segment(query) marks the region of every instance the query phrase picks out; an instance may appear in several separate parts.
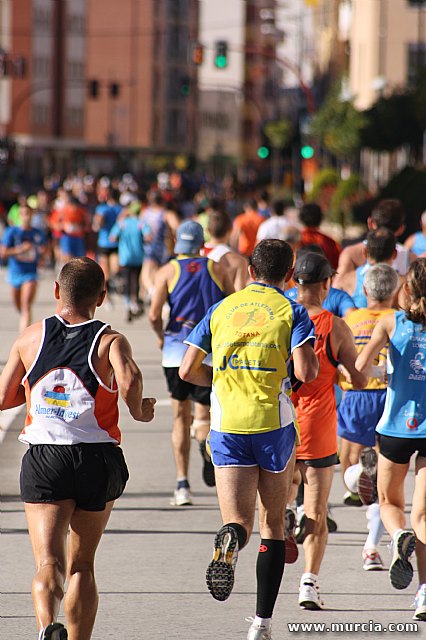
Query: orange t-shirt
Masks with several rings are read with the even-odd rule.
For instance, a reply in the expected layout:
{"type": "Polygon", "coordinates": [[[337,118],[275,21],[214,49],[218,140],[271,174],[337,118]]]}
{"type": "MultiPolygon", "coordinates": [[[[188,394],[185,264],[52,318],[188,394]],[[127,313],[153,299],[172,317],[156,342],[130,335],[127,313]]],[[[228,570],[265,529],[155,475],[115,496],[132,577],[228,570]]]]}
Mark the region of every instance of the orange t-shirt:
{"type": "Polygon", "coordinates": [[[333,325],[334,316],[330,311],[324,310],[320,313],[310,317],[315,327],[315,353],[319,361],[319,372],[317,378],[312,382],[303,384],[295,394],[296,414],[300,429],[301,444],[296,448],[296,458],[302,460],[310,460],[329,456],[337,453],[337,418],[334,385],[336,374],[337,361],[332,351],[330,338],[333,325]]]}
{"type": "Polygon", "coordinates": [[[255,211],[248,211],[236,217],[232,226],[240,231],[238,246],[238,250],[240,254],[250,257],[256,245],[257,233],[259,227],[266,219],[255,211]]]}

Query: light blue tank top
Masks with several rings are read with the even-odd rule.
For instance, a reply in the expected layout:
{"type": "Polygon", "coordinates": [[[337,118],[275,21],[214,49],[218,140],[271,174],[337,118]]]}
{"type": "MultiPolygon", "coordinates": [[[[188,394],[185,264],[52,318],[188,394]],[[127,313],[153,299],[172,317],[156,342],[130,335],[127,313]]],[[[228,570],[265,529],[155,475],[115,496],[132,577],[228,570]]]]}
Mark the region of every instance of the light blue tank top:
{"type": "Polygon", "coordinates": [[[352,298],[357,308],[367,308],[367,299],[365,295],[363,287],[365,275],[368,270],[371,266],[367,261],[365,264],[361,266],[356,269],[356,284],[354,292],[352,295],[352,298]]]}
{"type": "Polygon", "coordinates": [[[403,311],[395,312],[395,330],[390,340],[387,360],[388,386],[384,411],[376,429],[381,434],[395,437],[408,438],[426,438],[426,330],[422,330],[423,326],[407,319],[403,311]]]}
{"type": "Polygon", "coordinates": [[[426,237],[422,232],[418,232],[414,234],[414,244],[413,242],[412,252],[419,256],[426,252],[426,237]]]}

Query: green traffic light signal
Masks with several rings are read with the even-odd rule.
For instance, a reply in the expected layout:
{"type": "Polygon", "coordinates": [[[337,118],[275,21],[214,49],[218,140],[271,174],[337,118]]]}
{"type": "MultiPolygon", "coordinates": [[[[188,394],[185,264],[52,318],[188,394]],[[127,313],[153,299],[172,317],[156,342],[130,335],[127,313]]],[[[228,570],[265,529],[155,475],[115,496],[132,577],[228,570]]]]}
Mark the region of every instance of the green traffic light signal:
{"type": "Polygon", "coordinates": [[[215,59],[215,66],[220,69],[226,68],[227,64],[227,60],[226,56],[222,55],[217,55],[215,59]]]}
{"type": "Polygon", "coordinates": [[[215,48],[214,63],[216,68],[221,69],[225,69],[228,65],[228,45],[227,41],[222,40],[215,43],[215,48]]]}
{"type": "Polygon", "coordinates": [[[308,145],[305,145],[301,147],[301,155],[303,159],[311,159],[314,155],[314,149],[312,146],[308,145]]]}
{"type": "Polygon", "coordinates": [[[257,154],[260,159],[265,159],[269,157],[270,151],[267,146],[262,146],[258,148],[257,153],[257,154]]]}

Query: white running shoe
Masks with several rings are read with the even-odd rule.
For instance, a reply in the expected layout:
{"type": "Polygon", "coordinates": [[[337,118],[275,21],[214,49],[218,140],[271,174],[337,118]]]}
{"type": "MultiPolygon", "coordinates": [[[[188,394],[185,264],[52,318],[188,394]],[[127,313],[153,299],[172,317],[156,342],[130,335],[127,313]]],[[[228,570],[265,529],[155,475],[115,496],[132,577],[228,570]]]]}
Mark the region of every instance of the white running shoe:
{"type": "Polygon", "coordinates": [[[300,607],[309,610],[319,610],[324,608],[324,603],[320,597],[319,588],[317,584],[311,580],[307,579],[300,585],[299,592],[299,597],[298,602],[300,607]]]}
{"type": "Polygon", "coordinates": [[[268,629],[262,625],[260,626],[254,623],[254,619],[251,617],[246,619],[246,621],[251,621],[252,623],[248,631],[247,640],[272,640],[271,627],[268,629]]]}
{"type": "Polygon", "coordinates": [[[174,496],[170,502],[171,506],[178,506],[193,505],[192,498],[189,488],[185,488],[176,489],[174,492],[174,496]]]}
{"type": "Polygon", "coordinates": [[[419,588],[415,597],[415,600],[413,605],[416,609],[413,618],[415,620],[426,621],[426,583],[419,586],[419,588]]]}
{"type": "Polygon", "coordinates": [[[373,571],[384,570],[384,565],[382,560],[377,550],[373,549],[365,549],[362,554],[363,558],[363,569],[367,571],[373,571]]]}

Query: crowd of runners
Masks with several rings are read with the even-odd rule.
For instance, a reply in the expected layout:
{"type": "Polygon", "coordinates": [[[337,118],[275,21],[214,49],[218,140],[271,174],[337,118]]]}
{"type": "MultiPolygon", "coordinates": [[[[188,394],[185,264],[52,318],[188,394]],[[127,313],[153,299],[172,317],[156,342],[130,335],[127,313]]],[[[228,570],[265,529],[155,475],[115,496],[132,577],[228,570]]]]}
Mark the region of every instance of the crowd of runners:
{"type": "Polygon", "coordinates": [[[329,533],[338,528],[328,505],[335,465],[339,464],[347,491],[342,498],[346,505],[367,506],[366,538],[360,563],[367,572],[386,569],[378,547],[386,530],[393,546],[388,576],[394,589],[406,589],[413,580],[413,556],[417,558],[414,619],[426,621],[426,265],[426,213],[419,219],[419,231],[401,244],[406,215],[399,200],[381,200],[372,209],[365,238],[344,248],[322,230],[323,212],[315,202],[296,208],[261,194],[237,200],[231,189],[220,199],[202,187],[190,198],[177,180],[142,191],[129,173],[118,179],[71,176],[60,185],[48,180],[43,190],[21,196],[4,216],[1,254],[14,305],[20,316],[19,335],[0,379],[0,405],[3,410],[27,402],[28,419],[19,439],[29,445],[21,470],[21,491],[37,566],[33,594],[40,640],[90,640],[97,608],[94,555],[114,501],[123,491],[129,474],[120,447],[117,402],[119,392],[135,420],[146,421],[153,419],[155,399],[143,398],[142,376],[125,337],[93,318],[97,305],[122,305],[125,322],[133,322],[146,312],[162,353],[162,366],[173,406],[172,445],[177,478],[170,500],[176,508],[194,503],[189,480],[191,438],[195,439],[203,460],[203,482],[216,489],[223,523],[214,540],[214,553],[206,574],[208,588],[215,600],[227,600],[232,590],[238,553],[248,543],[253,527],[257,500],[261,540],[256,568],[257,601],[247,640],[271,640],[271,619],[286,563],[295,562],[303,544],[304,570],[300,578],[299,605],[307,611],[325,608],[319,589],[319,575],[329,533]],[[31,309],[40,273],[55,280],[56,315],[31,325],[31,309]],[[404,482],[412,461],[415,474],[410,523],[406,523],[404,482]],[[67,630],[56,620],[68,578],[65,609],[67,630]],[[64,550],[68,528],[68,568],[64,550]],[[87,476],[94,489],[87,493],[87,476]]]}

